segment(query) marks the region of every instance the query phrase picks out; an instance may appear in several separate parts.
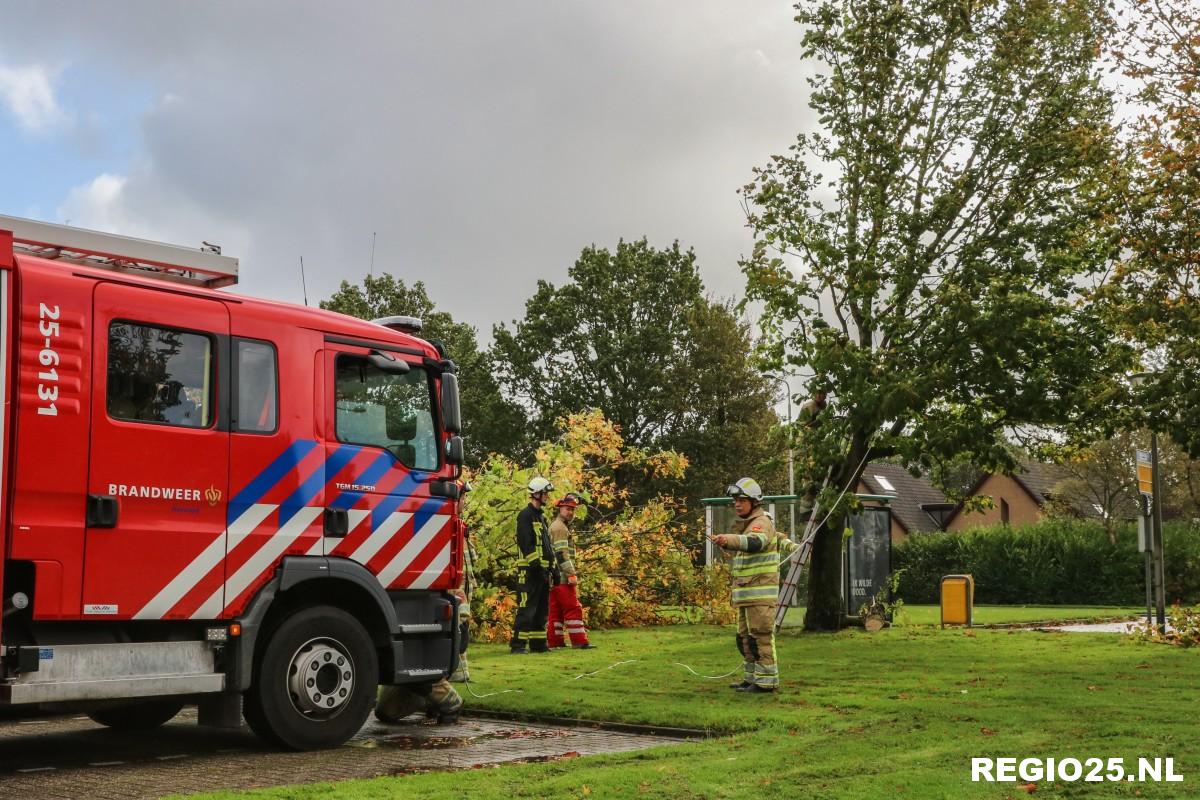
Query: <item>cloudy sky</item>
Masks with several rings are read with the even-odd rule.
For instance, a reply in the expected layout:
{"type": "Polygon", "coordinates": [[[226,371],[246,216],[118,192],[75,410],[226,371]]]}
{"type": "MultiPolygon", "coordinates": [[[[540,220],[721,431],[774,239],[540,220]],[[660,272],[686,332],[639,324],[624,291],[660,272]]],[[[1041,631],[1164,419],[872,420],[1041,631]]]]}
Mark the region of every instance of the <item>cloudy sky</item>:
{"type": "Polygon", "coordinates": [[[695,249],[709,291],[729,297],[743,288],[736,261],[750,246],[736,191],[771,154],[783,151],[809,121],[798,28],[787,0],[657,0],[653,2],[400,2],[196,2],[141,0],[70,2],[0,1],[0,212],[197,246],[204,239],[241,258],[241,293],[301,301],[298,259],[304,256],[311,302],[328,296],[343,278],[357,282],[368,270],[375,231],[375,270],[426,281],[435,302],[488,337],[492,323],[519,317],[538,277],[559,283],[582,248],[646,236],[659,247],[675,239],[695,249]]]}

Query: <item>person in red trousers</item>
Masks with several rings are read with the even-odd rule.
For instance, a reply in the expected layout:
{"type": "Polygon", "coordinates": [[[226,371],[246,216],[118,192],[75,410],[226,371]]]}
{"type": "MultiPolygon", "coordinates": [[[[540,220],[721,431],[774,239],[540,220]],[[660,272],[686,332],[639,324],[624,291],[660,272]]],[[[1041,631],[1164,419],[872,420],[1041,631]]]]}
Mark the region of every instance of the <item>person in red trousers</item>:
{"type": "Polygon", "coordinates": [[[567,637],[574,648],[589,649],[595,647],[589,642],[583,618],[583,610],[577,595],[578,573],[574,562],[576,554],[570,526],[582,498],[576,493],[568,493],[557,502],[557,515],[550,527],[550,536],[554,553],[559,567],[557,584],[550,590],[547,626],[547,643],[550,648],[565,647],[567,637]]]}

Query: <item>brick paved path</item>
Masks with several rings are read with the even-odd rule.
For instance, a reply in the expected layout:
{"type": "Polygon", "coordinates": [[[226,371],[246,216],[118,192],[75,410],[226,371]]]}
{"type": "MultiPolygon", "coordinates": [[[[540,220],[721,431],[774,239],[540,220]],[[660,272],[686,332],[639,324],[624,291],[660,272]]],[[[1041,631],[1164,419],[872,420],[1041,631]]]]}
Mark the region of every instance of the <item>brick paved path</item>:
{"type": "Polygon", "coordinates": [[[78,716],[21,721],[0,720],[0,798],[127,800],[131,798],[156,798],[171,794],[375,777],[416,771],[454,769],[521,760],[536,760],[625,751],[683,743],[681,739],[620,733],[587,728],[550,726],[465,718],[455,725],[437,726],[416,716],[400,726],[383,726],[372,719],[355,738],[339,749],[314,753],[289,753],[272,750],[247,730],[230,731],[201,728],[195,724],[195,709],[187,709],[166,726],[145,734],[117,733],[78,716]]]}

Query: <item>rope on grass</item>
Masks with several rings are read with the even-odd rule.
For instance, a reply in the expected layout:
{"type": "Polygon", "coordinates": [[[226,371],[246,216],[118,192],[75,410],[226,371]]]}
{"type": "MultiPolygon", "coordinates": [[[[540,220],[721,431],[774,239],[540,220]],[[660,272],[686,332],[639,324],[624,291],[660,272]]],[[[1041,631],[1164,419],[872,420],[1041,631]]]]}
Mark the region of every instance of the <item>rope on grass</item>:
{"type": "Polygon", "coordinates": [[[632,663],[637,663],[638,660],[632,659],[633,660],[628,660],[616,662],[606,667],[594,671],[581,674],[569,679],[571,681],[579,680],[579,679],[595,675],[603,671],[609,670],[622,665],[632,663]]]}
{"type": "Polygon", "coordinates": [[[519,688],[502,690],[483,694],[479,694],[474,691],[471,686],[471,681],[468,680],[464,682],[468,692],[475,698],[480,699],[512,692],[521,693],[525,690],[519,688]]]}
{"type": "Polygon", "coordinates": [[[700,678],[713,680],[727,678],[742,670],[742,667],[740,666],[724,674],[716,676],[709,676],[700,674],[691,667],[681,662],[672,662],[674,665],[681,666],[693,675],[700,678]]]}

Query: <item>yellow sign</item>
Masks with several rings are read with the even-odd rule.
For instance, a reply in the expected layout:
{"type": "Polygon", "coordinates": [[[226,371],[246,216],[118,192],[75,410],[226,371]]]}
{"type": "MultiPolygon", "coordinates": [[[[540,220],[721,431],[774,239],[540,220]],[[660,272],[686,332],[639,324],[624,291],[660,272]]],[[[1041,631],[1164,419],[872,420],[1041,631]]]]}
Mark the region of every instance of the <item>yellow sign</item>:
{"type": "Polygon", "coordinates": [[[1136,450],[1136,464],[1139,492],[1148,496],[1153,495],[1152,468],[1151,455],[1149,451],[1136,450]]]}

